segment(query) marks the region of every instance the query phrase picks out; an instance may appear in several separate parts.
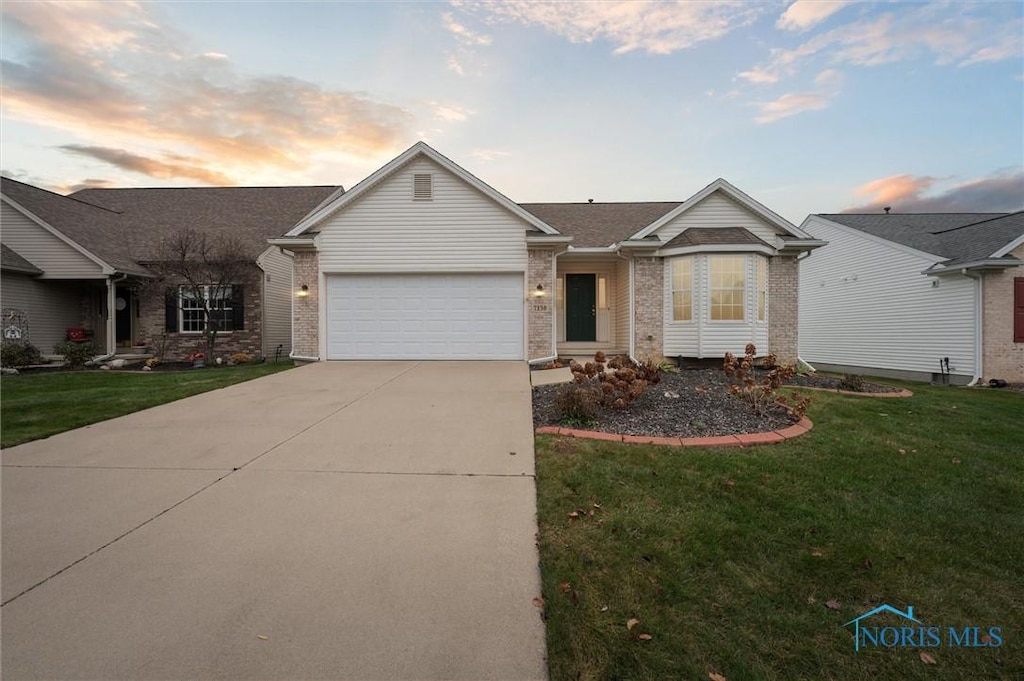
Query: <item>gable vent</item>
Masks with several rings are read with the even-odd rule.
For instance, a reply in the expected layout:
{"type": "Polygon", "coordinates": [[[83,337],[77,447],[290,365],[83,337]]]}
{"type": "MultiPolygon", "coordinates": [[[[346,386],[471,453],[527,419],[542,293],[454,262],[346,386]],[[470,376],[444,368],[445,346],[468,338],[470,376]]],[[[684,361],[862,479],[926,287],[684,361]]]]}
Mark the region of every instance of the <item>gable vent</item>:
{"type": "Polygon", "coordinates": [[[414,176],[413,200],[420,200],[427,201],[432,200],[433,196],[432,187],[432,174],[426,173],[416,173],[414,176]]]}

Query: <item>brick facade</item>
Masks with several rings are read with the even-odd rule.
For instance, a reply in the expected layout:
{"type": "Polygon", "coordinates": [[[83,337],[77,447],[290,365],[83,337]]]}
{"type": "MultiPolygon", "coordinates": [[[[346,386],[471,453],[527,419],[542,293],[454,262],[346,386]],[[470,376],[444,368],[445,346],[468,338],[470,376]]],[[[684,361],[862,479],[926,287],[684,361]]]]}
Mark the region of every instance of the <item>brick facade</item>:
{"type": "Polygon", "coordinates": [[[633,279],[634,295],[634,348],[635,358],[642,361],[647,360],[661,361],[664,356],[663,332],[664,328],[665,306],[664,259],[657,257],[634,257],[633,279]]]}
{"type": "MultiPolygon", "coordinates": [[[[1013,332],[1014,278],[1024,277],[1024,265],[1014,268],[985,274],[983,282],[983,379],[997,378],[1012,382],[1024,382],[1024,343],[1013,343],[1013,332]]],[[[1012,256],[1024,261],[1024,245],[1011,252],[1012,256]]]]}
{"type": "MultiPolygon", "coordinates": [[[[165,304],[165,289],[180,286],[185,281],[165,278],[151,283],[139,296],[139,315],[135,336],[136,342],[145,345],[149,351],[165,361],[183,361],[187,355],[195,351],[205,352],[205,336],[201,333],[185,333],[167,330],[165,304]]],[[[262,356],[262,294],[263,272],[253,263],[241,284],[244,288],[244,328],[227,332],[218,332],[215,343],[215,355],[226,359],[237,352],[245,352],[254,358],[262,356]]]]}
{"type": "Polygon", "coordinates": [[[319,257],[316,251],[296,251],[293,259],[294,273],[294,285],[298,288],[304,284],[309,287],[308,296],[296,297],[293,312],[293,354],[300,357],[315,358],[319,357],[319,257]]]}
{"type": "Polygon", "coordinates": [[[554,256],[552,250],[529,249],[528,256],[527,294],[529,298],[527,312],[527,336],[528,340],[527,359],[538,359],[554,356],[556,351],[552,344],[553,339],[554,301],[554,256]],[[546,296],[539,297],[533,295],[537,285],[543,285],[546,296]]]}
{"type": "Polygon", "coordinates": [[[797,258],[792,256],[774,256],[769,259],[768,278],[769,353],[774,354],[782,364],[791,364],[797,362],[798,352],[798,285],[799,279],[797,258]]]}

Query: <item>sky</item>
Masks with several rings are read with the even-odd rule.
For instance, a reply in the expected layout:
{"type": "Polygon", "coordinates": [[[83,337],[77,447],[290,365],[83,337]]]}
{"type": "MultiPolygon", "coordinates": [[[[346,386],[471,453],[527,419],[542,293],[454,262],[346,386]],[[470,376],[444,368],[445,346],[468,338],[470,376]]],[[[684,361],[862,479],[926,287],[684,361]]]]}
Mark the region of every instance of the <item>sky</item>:
{"type": "Polygon", "coordinates": [[[807,214],[852,211],[1010,211],[1024,209],[1024,2],[546,2],[457,0],[450,2],[4,2],[2,6],[0,173],[63,194],[85,187],[341,184],[349,188],[421,139],[516,202],[681,201],[721,176],[797,225],[807,214]]]}

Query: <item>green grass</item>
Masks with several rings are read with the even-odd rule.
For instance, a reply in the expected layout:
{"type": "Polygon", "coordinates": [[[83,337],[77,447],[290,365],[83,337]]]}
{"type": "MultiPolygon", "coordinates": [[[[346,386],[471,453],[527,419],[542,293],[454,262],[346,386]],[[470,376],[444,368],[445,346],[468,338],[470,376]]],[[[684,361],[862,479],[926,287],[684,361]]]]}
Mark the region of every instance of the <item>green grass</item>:
{"type": "Polygon", "coordinates": [[[86,371],[4,376],[0,382],[2,434],[0,446],[9,447],[208,391],[278,372],[293,367],[290,362],[244,365],[175,372],[157,372],[145,373],[110,371],[86,371]]]}
{"type": "MultiPolygon", "coordinates": [[[[917,395],[907,399],[876,399],[815,392],[809,414],[816,426],[808,435],[778,445],[736,449],[667,448],[548,437],[537,437],[538,500],[542,567],[551,679],[707,679],[712,671],[732,681],[814,679],[1024,679],[1024,394],[908,385],[917,395]],[[852,631],[841,625],[883,602],[903,610],[909,604],[927,626],[1002,626],[1003,645],[997,648],[854,649],[852,631]],[[928,652],[938,664],[926,665],[918,655],[928,652]],[[841,603],[837,612],[824,606],[831,599],[841,603]],[[625,624],[631,617],[641,621],[630,631],[625,624]]],[[[874,624],[901,624],[882,617],[874,624]]]]}

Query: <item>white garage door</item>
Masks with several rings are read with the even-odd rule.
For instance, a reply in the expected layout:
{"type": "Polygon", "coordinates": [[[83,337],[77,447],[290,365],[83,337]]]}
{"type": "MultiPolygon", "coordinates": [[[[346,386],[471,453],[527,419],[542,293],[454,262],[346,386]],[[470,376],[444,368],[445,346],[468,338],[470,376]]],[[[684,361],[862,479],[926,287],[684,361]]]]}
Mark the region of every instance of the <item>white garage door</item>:
{"type": "Polygon", "coordinates": [[[523,338],[524,279],[522,273],[497,274],[443,274],[327,275],[327,359],[472,359],[515,360],[524,359],[523,338]]]}

